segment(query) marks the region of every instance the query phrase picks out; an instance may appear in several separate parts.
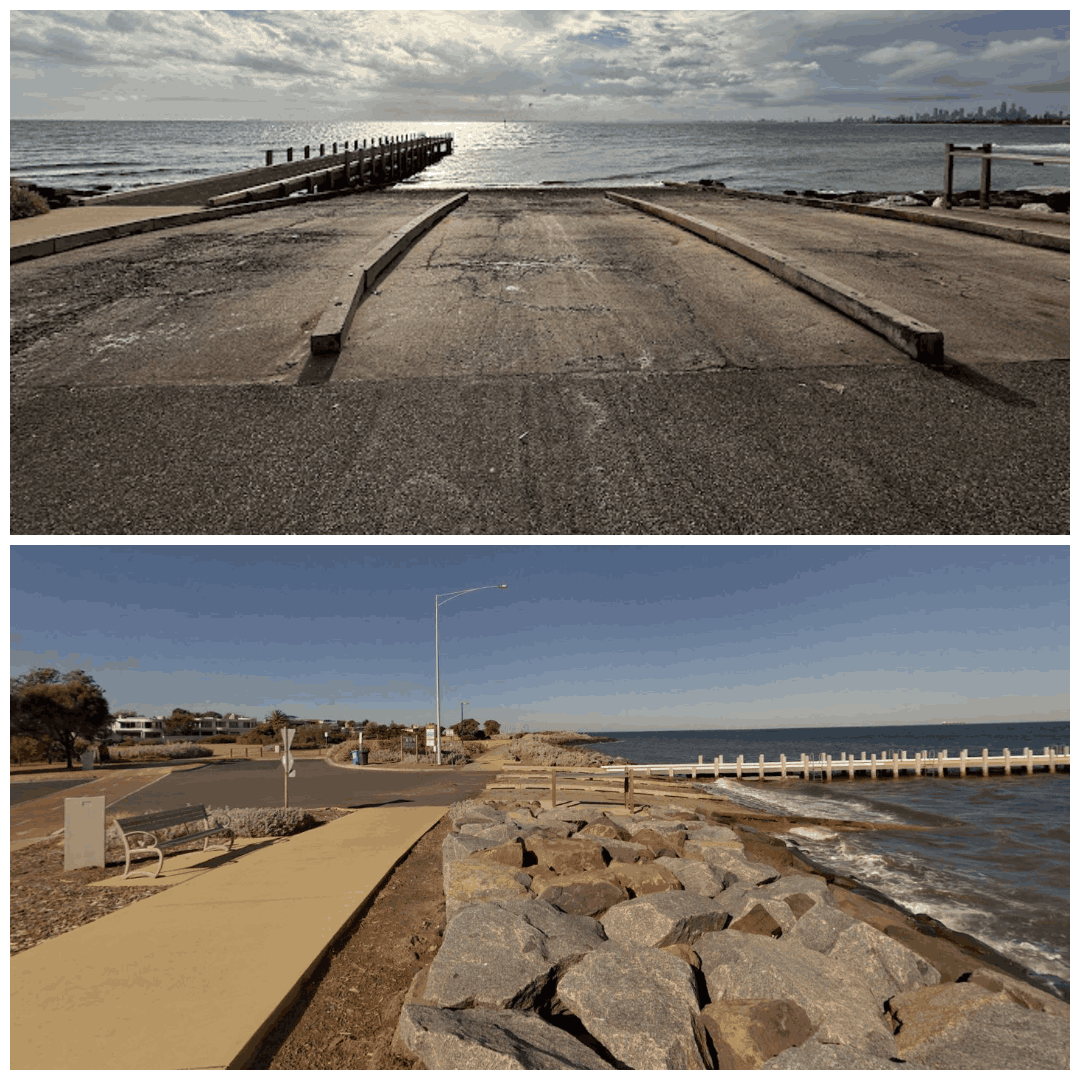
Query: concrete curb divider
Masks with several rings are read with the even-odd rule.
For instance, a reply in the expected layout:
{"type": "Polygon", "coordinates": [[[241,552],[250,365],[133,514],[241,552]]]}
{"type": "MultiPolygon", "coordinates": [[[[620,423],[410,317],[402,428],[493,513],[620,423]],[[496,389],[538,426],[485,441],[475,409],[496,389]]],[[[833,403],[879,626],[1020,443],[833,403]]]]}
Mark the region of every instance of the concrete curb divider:
{"type": "Polygon", "coordinates": [[[301,196],[245,203],[144,218],[94,229],[64,234],[10,247],[10,263],[41,257],[141,233],[174,228],[227,217],[338,197],[352,193],[353,189],[341,189],[301,196]]]}
{"type": "Polygon", "coordinates": [[[960,217],[951,218],[918,210],[899,207],[879,207],[847,201],[744,191],[733,189],[709,187],[711,193],[731,198],[766,200],[903,221],[983,235],[1025,245],[1066,252],[1070,252],[1070,238],[1011,226],[973,220],[960,217]]]}
{"type": "Polygon", "coordinates": [[[606,197],[684,228],[709,242],[730,250],[825,303],[884,337],[902,351],[918,361],[941,364],[944,358],[944,337],[942,332],[903,313],[889,305],[865,295],[780,253],[704,221],[655,204],[613,192],[605,192],[606,197]]]}
{"type": "Polygon", "coordinates": [[[389,264],[439,221],[467,200],[469,193],[462,193],[441,203],[410,221],[400,230],[394,232],[369,251],[348,275],[334,295],[310,337],[310,347],[313,354],[335,353],[341,349],[358,306],[365,292],[389,264]]]}

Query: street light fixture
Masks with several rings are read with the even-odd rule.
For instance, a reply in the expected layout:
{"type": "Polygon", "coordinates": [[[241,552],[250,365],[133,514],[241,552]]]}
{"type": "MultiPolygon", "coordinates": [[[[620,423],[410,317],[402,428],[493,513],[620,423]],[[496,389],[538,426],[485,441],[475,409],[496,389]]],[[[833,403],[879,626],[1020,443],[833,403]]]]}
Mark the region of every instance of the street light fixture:
{"type": "Polygon", "coordinates": [[[436,678],[436,765],[442,765],[441,740],[441,692],[439,658],[438,610],[441,605],[457,597],[473,592],[491,588],[506,589],[507,585],[504,583],[496,585],[477,587],[458,591],[447,594],[435,594],[435,642],[436,678]]]}

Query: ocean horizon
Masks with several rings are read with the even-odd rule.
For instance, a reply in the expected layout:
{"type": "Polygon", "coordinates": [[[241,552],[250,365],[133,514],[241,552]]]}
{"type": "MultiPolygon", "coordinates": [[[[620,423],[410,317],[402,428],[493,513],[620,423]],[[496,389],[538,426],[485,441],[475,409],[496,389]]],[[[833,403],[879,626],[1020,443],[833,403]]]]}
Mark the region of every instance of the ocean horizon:
{"type": "MultiPolygon", "coordinates": [[[[268,149],[281,161],[288,146],[302,155],[302,148],[369,142],[408,133],[454,134],[454,153],[402,184],[422,188],[472,188],[559,185],[582,187],[650,186],[707,179],[735,188],[773,192],[810,189],[826,192],[936,190],[942,187],[945,142],[968,146],[990,142],[996,152],[1069,156],[1070,128],[1062,125],[922,124],[752,121],[624,122],[494,121],[404,120],[392,123],[360,119],[311,124],[262,121],[128,121],[12,120],[9,125],[11,176],[47,186],[118,191],[203,178],[262,166],[268,149]]],[[[1069,169],[1005,160],[993,163],[994,188],[1067,188],[1069,169]]],[[[978,166],[960,161],[955,168],[956,191],[978,188],[978,166]]]]}

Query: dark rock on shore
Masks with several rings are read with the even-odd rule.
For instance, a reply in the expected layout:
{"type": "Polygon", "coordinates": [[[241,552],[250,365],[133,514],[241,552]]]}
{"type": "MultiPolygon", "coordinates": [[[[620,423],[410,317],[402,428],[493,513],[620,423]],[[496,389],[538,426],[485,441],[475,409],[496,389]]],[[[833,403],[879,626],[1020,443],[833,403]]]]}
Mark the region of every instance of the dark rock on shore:
{"type": "Polygon", "coordinates": [[[442,947],[429,969],[416,977],[401,1013],[395,1045],[406,1057],[429,1068],[650,1068],[999,1069],[1068,1067],[1069,1005],[976,959],[958,943],[923,934],[915,920],[782,859],[777,839],[743,826],[729,827],[700,813],[658,805],[637,810],[579,805],[544,811],[535,806],[471,802],[450,808],[456,830],[443,844],[448,922],[442,947]]]}

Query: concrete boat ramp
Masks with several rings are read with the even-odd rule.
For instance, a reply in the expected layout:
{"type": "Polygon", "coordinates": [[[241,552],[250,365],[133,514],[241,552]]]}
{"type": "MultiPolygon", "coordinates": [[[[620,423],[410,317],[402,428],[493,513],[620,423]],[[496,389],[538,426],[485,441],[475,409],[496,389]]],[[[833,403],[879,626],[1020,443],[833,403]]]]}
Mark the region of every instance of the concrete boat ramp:
{"type": "Polygon", "coordinates": [[[120,214],[147,230],[12,264],[12,531],[16,533],[928,533],[1066,533],[1068,525],[1068,225],[1066,217],[978,212],[982,219],[1029,235],[1022,243],[909,219],[845,214],[810,206],[728,198],[695,188],[624,191],[665,210],[668,220],[594,190],[476,190],[436,221],[424,218],[454,193],[401,187],[338,197],[284,200],[270,209],[186,218],[182,208],[97,207],[63,211],[62,237],[111,226],[100,215],[120,214]],[[925,355],[886,330],[899,319],[936,332],[942,351],[925,355]],[[825,280],[886,322],[877,324],[811,294],[807,281],[825,280]],[[712,232],[780,257],[793,276],[753,261],[712,232]],[[671,220],[680,215],[708,226],[697,234],[671,220]]]}

